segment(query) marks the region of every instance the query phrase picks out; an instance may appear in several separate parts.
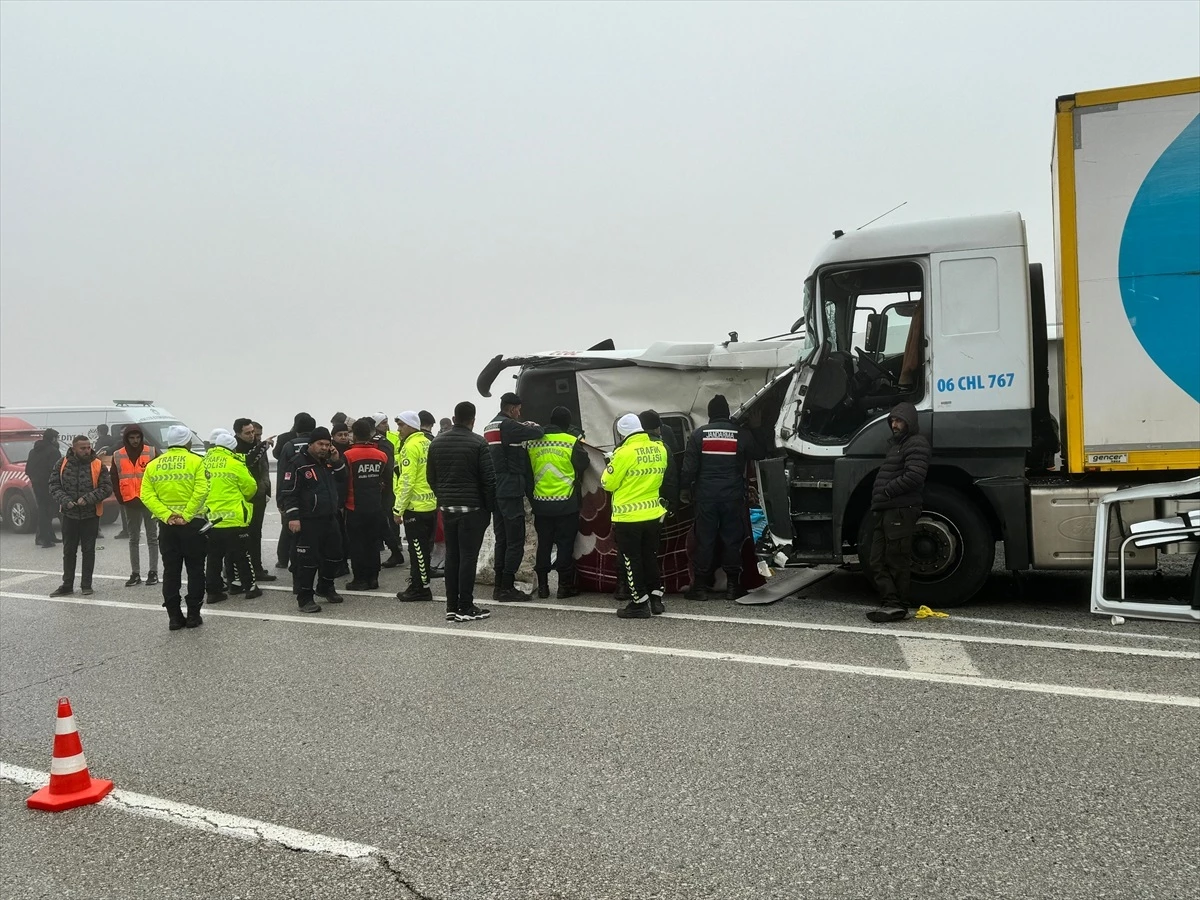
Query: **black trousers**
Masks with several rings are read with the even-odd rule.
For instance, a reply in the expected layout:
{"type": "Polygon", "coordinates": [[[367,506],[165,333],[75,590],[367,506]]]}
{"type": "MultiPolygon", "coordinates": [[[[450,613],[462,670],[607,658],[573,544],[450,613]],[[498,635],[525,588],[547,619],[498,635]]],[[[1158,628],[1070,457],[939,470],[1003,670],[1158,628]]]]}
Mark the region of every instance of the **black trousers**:
{"type": "Polygon", "coordinates": [[[266,507],[268,501],[266,497],[258,497],[253,502],[253,511],[248,531],[249,535],[249,550],[255,575],[266,574],[262,561],[262,538],[266,507]]]}
{"type": "Polygon", "coordinates": [[[535,563],[535,571],[540,576],[548,575],[551,569],[551,551],[556,549],[556,561],[554,567],[558,571],[560,585],[574,585],[574,569],[575,571],[573,552],[579,528],[579,517],[577,513],[554,516],[535,516],[535,529],[537,536],[537,547],[535,563]]]}
{"type": "Polygon", "coordinates": [[[697,583],[707,586],[712,586],[715,569],[714,559],[717,541],[721,542],[722,550],[720,564],[730,579],[739,579],[742,566],[742,547],[747,537],[745,503],[740,500],[728,501],[698,501],[695,505],[695,547],[693,557],[694,574],[697,583]]]}
{"type": "Polygon", "coordinates": [[[911,580],[913,537],[921,511],[920,507],[911,506],[902,508],[872,512],[875,517],[868,562],[883,603],[904,607],[908,605],[911,580]]]}
{"type": "Polygon", "coordinates": [[[187,572],[187,590],[186,599],[190,607],[198,604],[204,599],[205,583],[206,535],[200,533],[198,527],[193,525],[168,525],[159,521],[158,526],[159,547],[163,565],[162,582],[163,596],[166,605],[180,604],[183,570],[186,565],[187,572]]]}
{"type": "Polygon", "coordinates": [[[489,513],[483,509],[466,512],[443,512],[443,527],[446,545],[445,582],[447,597],[447,612],[467,612],[474,604],[474,592],[479,553],[489,522],[489,513]]]}
{"type": "Polygon", "coordinates": [[[658,519],[640,522],[626,522],[614,523],[613,530],[619,552],[623,558],[626,576],[629,582],[632,599],[640,601],[662,585],[658,554],[662,525],[658,519]]]}
{"type": "Polygon", "coordinates": [[[83,589],[91,589],[95,558],[95,548],[99,525],[99,517],[93,516],[83,519],[77,519],[64,515],[62,519],[63,531],[63,584],[70,587],[74,586],[77,553],[82,549],[82,568],[80,582],[83,589]]]}
{"type": "Polygon", "coordinates": [[[36,535],[35,542],[41,544],[49,544],[54,542],[55,536],[52,520],[57,514],[57,508],[53,501],[47,485],[38,486],[34,485],[34,495],[37,508],[36,523],[36,535]]]}
{"type": "Polygon", "coordinates": [[[497,498],[498,507],[493,516],[493,525],[495,537],[495,553],[494,568],[497,575],[515,575],[520,567],[524,553],[526,532],[524,502],[522,498],[497,498]]]}
{"type": "Polygon", "coordinates": [[[289,530],[284,520],[281,530],[276,550],[277,554],[277,563],[278,567],[287,567],[291,568],[292,558],[295,543],[294,536],[289,530]]]}
{"type": "Polygon", "coordinates": [[[406,536],[410,551],[410,585],[416,588],[428,586],[431,580],[431,563],[433,543],[437,522],[437,511],[421,512],[407,510],[403,516],[406,536]]]}
{"type": "Polygon", "coordinates": [[[378,546],[386,530],[381,516],[378,511],[368,511],[346,510],[345,519],[347,539],[347,553],[350,559],[353,575],[356,580],[377,581],[381,570],[381,564],[378,546]]]}
{"type": "Polygon", "coordinates": [[[383,533],[381,537],[389,551],[393,554],[397,555],[401,554],[400,534],[399,525],[395,520],[393,511],[395,503],[395,496],[394,492],[383,495],[383,509],[381,513],[381,521],[383,525],[383,533]]]}
{"type": "Polygon", "coordinates": [[[236,572],[238,584],[247,589],[251,589],[257,586],[251,555],[251,540],[248,528],[229,527],[225,528],[214,527],[207,534],[206,590],[210,594],[222,592],[226,586],[223,580],[223,574],[227,564],[231,565],[236,572]]]}
{"type": "Polygon", "coordinates": [[[301,607],[313,598],[315,578],[317,591],[324,592],[333,588],[336,574],[343,560],[343,551],[340,525],[335,516],[331,515],[320,518],[301,519],[301,530],[295,534],[295,562],[294,584],[301,607]]]}

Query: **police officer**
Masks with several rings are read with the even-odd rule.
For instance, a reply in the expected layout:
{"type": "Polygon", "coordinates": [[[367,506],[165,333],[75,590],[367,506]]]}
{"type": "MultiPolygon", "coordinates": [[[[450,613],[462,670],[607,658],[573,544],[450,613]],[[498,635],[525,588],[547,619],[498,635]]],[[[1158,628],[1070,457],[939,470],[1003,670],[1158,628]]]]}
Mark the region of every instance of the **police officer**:
{"type": "Polygon", "coordinates": [[[572,418],[569,409],[560,406],[553,410],[543,438],[528,442],[527,447],[531,471],[532,493],[531,503],[537,537],[535,570],[538,580],[538,597],[546,600],[549,596],[548,578],[551,567],[551,551],[555,549],[558,577],[557,600],[579,596],[575,584],[574,547],[579,528],[580,482],[588,464],[588,456],[578,437],[570,432],[572,418]]]}
{"type": "Polygon", "coordinates": [[[628,413],[618,421],[617,432],[624,439],[614,452],[601,481],[603,488],[611,493],[613,531],[630,586],[630,602],[616,613],[621,618],[647,618],[664,612],[658,554],[661,526],[666,511],[661,497],[662,485],[667,469],[667,451],[664,444],[653,440],[644,431],[637,415],[628,413]]]}
{"type": "Polygon", "coordinates": [[[544,431],[538,424],[521,422],[521,401],[518,395],[510,392],[502,395],[500,411],[486,427],[483,435],[490,448],[495,473],[497,508],[493,517],[496,584],[492,598],[497,601],[516,602],[529,600],[531,596],[515,587],[515,576],[521,564],[525,546],[525,514],[524,499],[528,491],[529,460],[524,446],[525,442],[543,439],[544,431]]]}
{"type": "Polygon", "coordinates": [[[169,629],[194,628],[203,624],[200,612],[204,597],[205,536],[200,530],[204,523],[199,517],[208,496],[209,484],[202,457],[191,451],[191,431],[185,426],[175,425],[168,428],[165,435],[166,451],[148,463],[143,476],[140,498],[144,506],[158,522],[159,544],[163,564],[162,585],[164,604],[169,616],[169,629]],[[187,568],[186,620],[181,611],[182,573],[187,568]]]}
{"type": "Polygon", "coordinates": [[[394,517],[403,522],[410,549],[410,583],[407,589],[397,594],[398,599],[405,601],[431,601],[433,596],[429,586],[431,578],[431,556],[437,520],[437,500],[428,482],[426,470],[430,439],[428,433],[422,429],[419,413],[405,410],[397,419],[400,441],[400,479],[394,507],[394,517]]]}
{"type": "Polygon", "coordinates": [[[237,585],[249,600],[262,596],[263,592],[257,585],[250,550],[250,521],[253,515],[253,501],[259,486],[242,458],[235,453],[237,442],[235,435],[224,429],[216,429],[210,435],[210,447],[204,459],[204,468],[209,480],[209,491],[207,499],[207,518],[212,525],[207,538],[206,589],[209,605],[228,600],[223,579],[226,558],[230,560],[238,578],[237,585]]]}
{"type": "Polygon", "coordinates": [[[294,458],[284,473],[280,494],[281,508],[287,529],[294,535],[296,560],[294,583],[300,612],[317,613],[322,609],[314,600],[314,593],[330,603],[340,603],[344,600],[335,590],[334,579],[344,558],[337,513],[339,506],[340,484],[347,476],[346,465],[332,444],[329,431],[322,426],[311,431],[305,451],[294,458]],[[317,581],[315,592],[313,584],[316,577],[317,581]]]}
{"type": "Polygon", "coordinates": [[[719,536],[723,549],[721,564],[727,576],[726,600],[735,600],[747,593],[741,584],[741,551],[747,536],[747,487],[745,474],[747,462],[761,457],[757,443],[749,431],[733,423],[727,399],[718,393],[708,403],[709,423],[693,432],[686,447],[680,480],[682,489],[690,490],[695,511],[695,547],[693,555],[694,579],[685,596],[689,600],[706,601],[713,584],[715,544],[719,536]]]}

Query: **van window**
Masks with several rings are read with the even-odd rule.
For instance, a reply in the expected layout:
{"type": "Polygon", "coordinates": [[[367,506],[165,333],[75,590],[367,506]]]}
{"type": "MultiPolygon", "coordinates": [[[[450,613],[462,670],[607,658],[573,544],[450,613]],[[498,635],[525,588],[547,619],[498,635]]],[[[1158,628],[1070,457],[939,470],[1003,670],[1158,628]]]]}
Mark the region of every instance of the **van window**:
{"type": "Polygon", "coordinates": [[[14,464],[25,463],[36,441],[32,438],[20,438],[22,439],[4,440],[2,443],[4,454],[10,464],[14,464]]]}
{"type": "MultiPolygon", "coordinates": [[[[137,423],[142,430],[147,442],[159,450],[166,449],[166,433],[169,428],[184,424],[176,420],[152,420],[137,423]]],[[[196,436],[193,432],[193,447],[197,442],[196,436]]]]}

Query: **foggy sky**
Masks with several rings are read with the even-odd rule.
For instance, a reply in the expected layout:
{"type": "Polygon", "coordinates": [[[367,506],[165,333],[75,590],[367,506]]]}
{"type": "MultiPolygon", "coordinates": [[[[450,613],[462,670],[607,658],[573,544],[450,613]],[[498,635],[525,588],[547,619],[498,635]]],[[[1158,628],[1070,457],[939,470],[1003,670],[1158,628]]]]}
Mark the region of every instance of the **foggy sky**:
{"type": "Polygon", "coordinates": [[[610,336],[621,346],[779,334],[798,316],[801,284],[814,254],[835,228],[852,229],[905,200],[887,223],[1018,209],[1027,219],[1033,260],[1052,266],[1050,159],[1054,99],[1061,94],[1194,75],[1200,70],[1200,3],[933,4],[499,3],[5,3],[0,6],[0,402],[7,406],[107,404],[116,397],[152,397],[202,434],[246,414],[281,432],[302,407],[324,422],[338,409],[355,414],[426,407],[441,417],[460,399],[475,399],[485,420],[496,404],[476,395],[474,378],[494,353],[583,348],[610,336]]]}

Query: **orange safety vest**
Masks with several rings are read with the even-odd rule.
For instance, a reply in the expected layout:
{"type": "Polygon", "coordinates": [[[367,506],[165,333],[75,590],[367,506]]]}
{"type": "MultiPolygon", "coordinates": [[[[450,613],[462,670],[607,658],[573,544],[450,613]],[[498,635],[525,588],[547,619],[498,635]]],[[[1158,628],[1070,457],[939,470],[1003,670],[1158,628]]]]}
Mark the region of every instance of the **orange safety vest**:
{"type": "Polygon", "coordinates": [[[149,462],[155,457],[149,446],[143,445],[141,455],[135,460],[130,461],[127,448],[123,446],[113,454],[113,459],[118,475],[118,483],[116,488],[123,503],[140,497],[140,491],[145,470],[149,462]]]}
{"type": "MultiPolygon", "coordinates": [[[[91,471],[93,488],[97,488],[98,486],[102,463],[98,458],[91,461],[91,471]]],[[[65,469],[69,457],[64,456],[60,465],[60,479],[65,469]]],[[[103,502],[96,504],[96,513],[98,517],[103,517],[103,502]]]]}

